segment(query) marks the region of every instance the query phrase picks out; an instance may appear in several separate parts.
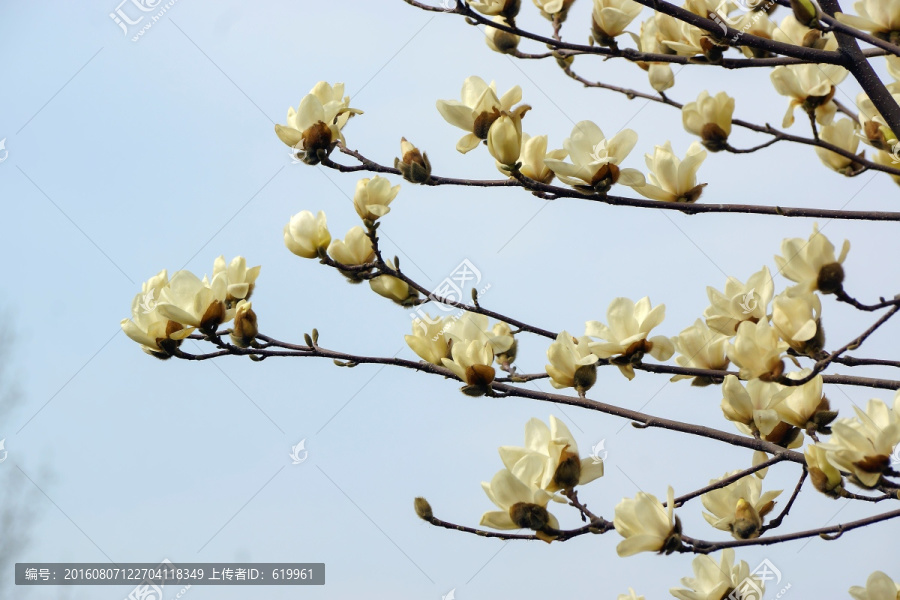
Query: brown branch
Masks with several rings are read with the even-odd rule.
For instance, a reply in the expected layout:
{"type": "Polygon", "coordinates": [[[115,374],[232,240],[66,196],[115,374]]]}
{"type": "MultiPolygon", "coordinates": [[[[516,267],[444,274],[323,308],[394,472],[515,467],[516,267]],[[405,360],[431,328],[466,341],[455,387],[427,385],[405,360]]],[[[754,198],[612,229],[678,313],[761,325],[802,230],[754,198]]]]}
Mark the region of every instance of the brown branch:
{"type": "Polygon", "coordinates": [[[760,534],[772,529],[779,527],[790,511],[806,480],[809,471],[805,465],[802,470],[801,475],[787,503],[781,513],[774,519],[760,529],[760,534]]]}
{"type": "MultiPolygon", "coordinates": [[[[711,491],[725,487],[730,484],[756,472],[786,460],[783,455],[777,455],[757,465],[742,470],[732,475],[716,481],[695,491],[673,499],[676,508],[680,507],[689,500],[707,493],[711,491]]],[[[667,506],[667,502],[662,502],[663,506],[667,506]]]]}

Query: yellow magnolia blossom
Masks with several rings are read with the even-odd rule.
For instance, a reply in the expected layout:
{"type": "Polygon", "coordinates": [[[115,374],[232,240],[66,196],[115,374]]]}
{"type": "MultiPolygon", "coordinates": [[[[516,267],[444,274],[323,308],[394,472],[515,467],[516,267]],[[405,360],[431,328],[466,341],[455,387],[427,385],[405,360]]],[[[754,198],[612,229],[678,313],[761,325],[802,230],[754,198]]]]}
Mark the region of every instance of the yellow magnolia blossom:
{"type": "Polygon", "coordinates": [[[700,137],[704,146],[708,149],[715,152],[724,149],[732,129],[732,119],[735,106],[735,99],[724,92],[720,92],[712,96],[705,90],[700,93],[696,101],[686,103],[682,109],[682,119],[685,130],[700,137]]]}
{"type": "MultiPolygon", "coordinates": [[[[729,337],[711,329],[698,318],[693,325],[685,329],[677,336],[671,339],[675,348],[679,354],[675,359],[677,364],[686,368],[691,368],[715,370],[723,370],[727,368],[729,363],[725,350],[729,337]]],[[[712,380],[706,377],[696,377],[689,375],[674,375],[671,380],[693,379],[692,385],[703,386],[711,384],[712,380]]]]}
{"type": "Polygon", "coordinates": [[[591,121],[581,121],[575,125],[569,138],[564,141],[563,145],[569,156],[570,162],[548,157],[543,161],[563,183],[579,188],[584,188],[600,193],[606,193],[611,186],[617,183],[633,187],[645,184],[644,176],[636,169],[620,168],[620,164],[626,158],[637,143],[637,134],[633,130],[624,129],[611,138],[607,139],[600,128],[591,121]]]}
{"type": "Polygon", "coordinates": [[[592,40],[599,45],[608,46],[613,45],[615,38],[625,32],[625,28],[642,12],[643,7],[632,0],[594,0],[592,15],[592,40]]]}
{"type": "Polygon", "coordinates": [[[817,490],[825,494],[835,497],[839,495],[843,487],[843,478],[841,474],[827,459],[827,451],[818,444],[810,444],[803,450],[810,479],[817,490]]]}
{"type": "MultiPolygon", "coordinates": [[[[782,490],[761,493],[762,480],[754,476],[746,476],[723,487],[712,490],[702,495],[701,500],[704,507],[708,512],[703,513],[704,518],[715,528],[731,532],[735,539],[750,539],[759,537],[764,518],[775,506],[774,499],[781,494],[782,490]]],[[[724,475],[721,480],[736,474],[740,471],[733,471],[724,475]]],[[[721,479],[713,479],[708,483],[713,484],[721,479]]]]}
{"type": "Polygon", "coordinates": [[[357,114],[363,114],[360,110],[349,107],[349,97],[344,97],[344,83],[338,83],[333,86],[324,81],[316,84],[307,96],[302,99],[297,110],[290,106],[287,115],[287,125],[275,125],[276,134],[286,144],[297,150],[297,156],[308,164],[317,164],[332,151],[338,142],[345,142],[342,130],[350,118],[357,114]]]}
{"type": "Polygon", "coordinates": [[[670,594],[680,600],[718,600],[730,597],[741,598],[761,598],[765,588],[763,580],[755,574],[751,574],[749,565],[744,561],[735,564],[735,553],[731,547],[722,550],[720,563],[708,555],[699,555],[692,560],[692,567],[695,577],[686,577],[681,579],[681,583],[687,588],[670,588],[670,594]]]}
{"type": "Polygon", "coordinates": [[[554,530],[559,530],[559,523],[555,516],[548,512],[546,507],[552,495],[542,489],[525,484],[517,478],[506,468],[494,475],[490,483],[482,481],[482,487],[490,500],[501,510],[485,512],[480,520],[480,525],[501,530],[508,530],[524,528],[536,531],[538,536],[549,542],[555,537],[554,530]]]}
{"type": "Polygon", "coordinates": [[[399,185],[391,187],[390,181],[380,176],[376,176],[372,178],[363,178],[357,182],[353,200],[356,213],[365,221],[374,221],[390,212],[390,204],[401,190],[399,185]]]}
{"type": "MultiPolygon", "coordinates": [[[[842,118],[821,128],[819,135],[820,139],[852,154],[856,154],[860,140],[856,123],[848,118],[842,118]]],[[[829,168],[843,175],[854,176],[862,169],[862,165],[855,160],[817,146],[815,150],[820,160],[829,168]]]]}
{"type": "Polygon", "coordinates": [[[327,226],[327,220],[324,212],[320,210],[315,217],[310,211],[305,210],[292,216],[289,222],[284,228],[283,235],[285,246],[294,254],[304,258],[317,258],[320,251],[324,252],[328,247],[331,241],[331,236],[327,226]]]}
{"type": "Polygon", "coordinates": [[[187,327],[162,315],[156,308],[162,292],[169,284],[167,270],[162,270],[158,274],[142,284],[142,290],[133,299],[131,306],[132,319],[123,319],[120,323],[123,332],[131,339],[139,344],[145,352],[159,358],[168,358],[187,336],[194,331],[194,327],[187,327]]]}
{"type": "Polygon", "coordinates": [[[711,287],[707,287],[707,295],[711,304],[705,310],[703,315],[708,326],[712,329],[730,337],[735,334],[739,325],[745,321],[757,322],[766,319],[768,307],[774,293],[774,283],[768,268],[764,266],[761,270],[750,276],[745,284],[733,277],[728,276],[723,292],[711,287]]]}
{"type": "Polygon", "coordinates": [[[782,275],[798,284],[791,289],[793,293],[819,291],[826,294],[833,293],[841,289],[844,276],[842,265],[850,249],[850,242],[845,240],[839,256],[835,259],[834,246],[823,234],[819,233],[818,226],[814,224],[812,233],[808,240],[800,238],[784,239],[781,248],[782,256],[775,255],[774,259],[782,275]]]}
{"type": "Polygon", "coordinates": [[[627,298],[620,297],[612,301],[607,312],[608,325],[595,321],[586,322],[586,336],[600,338],[604,342],[591,342],[590,350],[600,358],[612,358],[612,361],[629,380],[634,378],[633,364],[640,361],[646,353],[661,361],[669,360],[674,352],[674,346],[669,338],[662,336],[647,337],[651,330],[665,319],[665,304],[651,308],[649,297],[644,297],[636,303],[627,298]]]}
{"type": "Polygon", "coordinates": [[[883,473],[891,468],[891,457],[893,449],[900,441],[900,391],[894,398],[893,408],[889,408],[884,402],[878,399],[869,400],[865,412],[855,406],[856,418],[838,419],[832,427],[833,434],[829,441],[819,445],[828,452],[826,457],[830,463],[843,472],[851,474],[860,485],[870,488],[876,486],[881,479],[883,473]]]}
{"type": "Polygon", "coordinates": [[[895,43],[900,35],[900,0],[859,0],[853,6],[858,15],[851,15],[844,13],[836,13],[835,16],[840,22],[864,31],[868,31],[878,37],[895,43]]]}
{"type": "Polygon", "coordinates": [[[670,485],[667,494],[667,503],[665,507],[655,496],[639,491],[634,499],[625,498],[616,505],[614,513],[614,525],[617,532],[625,539],[618,544],[616,550],[620,557],[630,556],[641,552],[656,552],[669,554],[681,546],[681,527],[679,519],[674,514],[674,491],[670,485]]]}
{"type": "Polygon", "coordinates": [[[819,64],[778,65],[771,71],[770,78],[778,94],[792,98],[782,123],[782,127],[790,127],[794,122],[794,112],[797,107],[801,107],[808,112],[814,111],[817,124],[827,125],[832,122],[836,112],[836,106],[832,100],[837,86],[849,75],[847,70],[837,65],[819,64]]]}
{"type": "Polygon", "coordinates": [[[498,98],[494,81],[489,86],[481,77],[471,76],[465,80],[461,92],[461,101],[449,100],[437,100],[437,109],[447,122],[468,132],[457,144],[456,149],[462,153],[467,153],[476,147],[482,140],[486,140],[492,124],[504,113],[516,113],[520,118],[529,107],[524,104],[514,110],[513,106],[522,100],[522,89],[517,85],[498,98]]]}
{"type": "Polygon", "coordinates": [[[849,590],[849,594],[856,600],[895,600],[900,599],[900,582],[895,581],[882,571],[874,571],[868,578],[865,587],[857,586],[852,586],[849,590]]]}
{"type": "Polygon", "coordinates": [[[762,320],[757,323],[749,321],[744,321],[739,325],[734,341],[726,346],[726,353],[729,359],[740,368],[740,377],[745,380],[760,378],[766,381],[772,381],[782,375],[784,368],[782,354],[788,349],[788,344],[781,340],[776,329],[770,326],[766,320],[762,320]]]}
{"type": "Polygon", "coordinates": [[[547,351],[547,357],[550,363],[545,368],[551,379],[551,385],[558,389],[574,387],[581,397],[592,387],[596,380],[596,364],[599,358],[590,351],[591,338],[584,336],[576,340],[567,332],[563,331],[557,336],[557,340],[551,344],[547,351]]]}
{"type": "Polygon", "coordinates": [[[661,201],[693,203],[699,198],[706,184],[697,184],[696,173],[708,154],[699,143],[695,142],[691,144],[683,161],[673,153],[671,144],[668,140],[664,145],[655,147],[653,155],[645,155],[645,160],[649,171],[646,184],[634,187],[635,191],[648,198],[661,201]]]}

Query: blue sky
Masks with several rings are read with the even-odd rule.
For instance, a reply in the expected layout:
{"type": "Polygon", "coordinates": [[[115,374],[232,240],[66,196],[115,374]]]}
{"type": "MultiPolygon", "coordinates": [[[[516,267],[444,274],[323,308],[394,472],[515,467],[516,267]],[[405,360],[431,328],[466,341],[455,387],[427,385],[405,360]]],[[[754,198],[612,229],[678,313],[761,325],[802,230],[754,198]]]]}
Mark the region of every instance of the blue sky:
{"type": "MultiPolygon", "coordinates": [[[[558,544],[500,542],[433,528],[414,517],[412,499],[424,494],[440,518],[473,526],[491,505],[478,485],[501,467],[496,447],[520,444],[526,420],[554,414],[567,422],[583,450],[606,439],[607,473],[580,496],[606,517],[624,495],[695,490],[726,471],[749,466],[749,453],[664,431],[636,430],[611,417],[525,401],[465,397],[448,381],[370,365],[338,370],[329,361],[224,359],[197,364],[151,359],[119,331],[139,284],[164,268],[210,274],[215,257],[242,255],[263,268],[252,300],[264,333],[293,342],[316,326],[326,347],[366,354],[415,358],[402,339],[411,326],[407,312],[284,248],[281,229],[295,212],[325,210],[335,238],[358,223],[350,201],[358,177],[294,163],[272,129],[317,81],[345,82],[354,107],[365,110],[344,129],[350,146],[383,163],[392,163],[403,135],[427,151],[437,174],[477,178],[498,176],[484,148],[462,156],[453,149],[462,132],[443,122],[434,101],[455,98],[469,74],[496,81],[501,92],[518,83],[532,108],[523,127],[558,148],[577,120],[592,119],[609,135],[630,126],[641,138],[626,165],[643,168],[642,155],[668,139],[682,156],[691,141],[676,110],[581,87],[547,61],[516,62],[487,50],[481,31],[452,16],[420,12],[400,1],[224,2],[177,2],[135,42],[113,22],[114,2],[5,3],[0,10],[1,91],[0,132],[9,155],[0,165],[5,227],[0,246],[8,260],[0,302],[16,335],[8,355],[23,401],[0,420],[9,458],[0,467],[11,489],[31,492],[38,513],[30,545],[10,551],[16,562],[302,561],[327,563],[327,584],[319,589],[257,588],[253,598],[440,598],[454,588],[458,599],[555,595],[613,598],[631,586],[649,598],[663,598],[690,570],[691,556],[617,558],[615,533],[558,544]],[[290,448],[305,439],[309,460],[292,466],[290,448]]],[[[386,253],[426,286],[436,285],[468,258],[491,287],[484,305],[545,328],[579,332],[586,320],[601,319],[614,296],[649,297],[668,308],[660,333],[675,335],[702,314],[708,285],[721,288],[728,274],[743,280],[773,259],[784,237],[808,237],[813,221],[753,216],[678,214],[537,198],[510,190],[428,189],[404,183],[381,229],[386,253]]],[[[810,148],[780,145],[746,156],[711,154],[700,171],[705,202],[754,203],[896,211],[897,184],[871,172],[849,180],[824,169],[810,148]]],[[[831,597],[880,568],[900,580],[894,549],[900,523],[890,522],[829,544],[820,539],[740,552],[751,568],[766,558],[780,568],[791,597],[831,597]]],[[[731,430],[720,414],[720,393],[642,373],[632,382],[604,369],[592,395],[627,407],[731,430]]],[[[846,284],[861,299],[896,294],[896,224],[819,222],[832,241],[852,240],[846,284]]],[[[788,100],[772,91],[767,73],[678,67],[672,97],[687,102],[703,89],[737,96],[737,117],[779,124],[788,100]]],[[[805,491],[796,503],[787,531],[852,520],[873,510],[805,491]]],[[[10,570],[0,573],[0,597],[122,599],[129,588],[13,589],[10,570]]],[[[586,76],[649,91],[645,72],[622,62],[578,58],[575,66],[586,76]]],[[[826,298],[823,308],[829,346],[843,344],[871,321],[826,298]]],[[[545,341],[525,336],[520,340],[520,370],[538,373],[545,363],[545,341]]],[[[590,3],[581,0],[563,29],[569,40],[586,41],[590,3]]],[[[875,394],[836,386],[826,392],[843,414],[875,394]]],[[[698,504],[680,511],[688,534],[724,540],[702,520],[698,504]]],[[[243,588],[193,587],[186,598],[248,598],[243,588]]],[[[866,356],[891,356],[890,326],[865,343],[866,356]]],[[[792,489],[795,469],[772,468],[764,489],[792,489]]],[[[521,24],[548,30],[526,0],[521,24]]],[[[737,131],[733,145],[747,148],[765,139],[737,131]]],[[[858,91],[850,80],[838,92],[847,105],[858,91]]],[[[563,524],[576,525],[578,516],[559,511],[563,524]]]]}

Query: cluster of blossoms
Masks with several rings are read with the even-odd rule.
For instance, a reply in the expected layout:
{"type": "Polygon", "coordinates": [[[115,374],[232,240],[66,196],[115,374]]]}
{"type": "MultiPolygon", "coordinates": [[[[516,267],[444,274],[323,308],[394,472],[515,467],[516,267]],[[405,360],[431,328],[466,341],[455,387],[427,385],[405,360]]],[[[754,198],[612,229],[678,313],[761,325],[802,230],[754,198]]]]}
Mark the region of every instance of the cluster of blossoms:
{"type": "Polygon", "coordinates": [[[250,346],[257,334],[257,318],[249,300],[261,267],[248,268],[244,257],[236,257],[227,265],[223,255],[215,259],[212,278],[204,276],[202,280],[188,270],[177,271],[170,280],[166,269],[142,284],[142,291],[134,297],[131,308],[132,318],[121,320],[121,327],[128,337],[140,344],[144,351],[159,358],[170,358],[185,338],[198,329],[206,335],[214,334],[218,327],[224,323],[234,320],[231,336],[233,342],[240,347],[250,346]]]}

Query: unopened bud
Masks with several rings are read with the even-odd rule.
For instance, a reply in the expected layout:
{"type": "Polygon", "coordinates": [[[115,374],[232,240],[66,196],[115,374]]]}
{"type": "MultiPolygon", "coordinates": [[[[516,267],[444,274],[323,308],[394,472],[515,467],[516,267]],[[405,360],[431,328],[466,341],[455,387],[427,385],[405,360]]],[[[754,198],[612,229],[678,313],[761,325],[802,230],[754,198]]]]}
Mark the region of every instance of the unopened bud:
{"type": "Polygon", "coordinates": [[[414,506],[417,516],[424,520],[429,520],[433,518],[433,514],[432,509],[428,501],[423,497],[416,497],[414,501],[414,506]]]}
{"type": "Polygon", "coordinates": [[[413,183],[426,183],[430,178],[432,169],[426,153],[424,155],[420,150],[404,138],[401,138],[401,158],[395,158],[394,164],[395,168],[399,170],[404,179],[413,183]]]}
{"type": "Polygon", "coordinates": [[[790,0],[791,8],[798,22],[807,27],[811,27],[817,23],[817,10],[814,4],[809,0],[790,0]]]}
{"type": "MultiPolygon", "coordinates": [[[[517,49],[521,36],[489,26],[486,29],[486,35],[485,40],[489,48],[501,54],[506,54],[517,49]]],[[[503,17],[498,15],[492,19],[496,23],[507,26],[511,25],[503,17]]]]}
{"type": "Polygon", "coordinates": [[[257,314],[252,310],[252,302],[242,301],[237,306],[234,320],[234,324],[231,335],[232,342],[237,346],[243,348],[248,348],[258,334],[257,314]]]}

